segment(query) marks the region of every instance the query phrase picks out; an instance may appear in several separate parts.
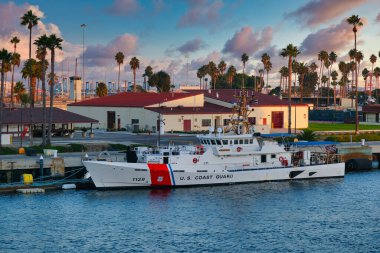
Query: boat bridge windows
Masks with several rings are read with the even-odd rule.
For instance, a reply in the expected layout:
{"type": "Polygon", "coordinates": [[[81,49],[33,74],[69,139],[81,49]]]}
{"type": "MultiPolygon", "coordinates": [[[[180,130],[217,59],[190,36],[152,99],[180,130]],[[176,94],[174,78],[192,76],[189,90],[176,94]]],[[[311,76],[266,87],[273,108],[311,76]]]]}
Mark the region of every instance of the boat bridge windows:
{"type": "Polygon", "coordinates": [[[206,145],[244,145],[253,144],[254,142],[253,138],[247,139],[249,138],[241,139],[221,139],[212,138],[208,139],[200,139],[201,144],[206,145]]]}

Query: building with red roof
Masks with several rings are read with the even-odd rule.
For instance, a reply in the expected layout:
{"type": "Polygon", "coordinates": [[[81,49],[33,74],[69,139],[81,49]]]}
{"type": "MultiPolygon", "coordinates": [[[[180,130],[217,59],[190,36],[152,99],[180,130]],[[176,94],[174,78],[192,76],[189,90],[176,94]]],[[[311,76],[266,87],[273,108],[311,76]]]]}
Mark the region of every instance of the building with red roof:
{"type": "MultiPolygon", "coordinates": [[[[208,130],[209,127],[227,126],[229,121],[233,115],[232,108],[238,101],[241,90],[226,89],[224,90],[190,90],[179,93],[178,92],[156,93],[137,93],[125,92],[114,95],[73,103],[68,105],[68,110],[98,120],[100,128],[115,129],[125,128],[131,131],[156,131],[160,127],[162,131],[195,131],[208,130]],[[160,126],[157,122],[162,122],[160,126]]],[[[287,128],[288,102],[277,97],[250,91],[247,91],[248,102],[251,109],[249,120],[257,126],[257,130],[266,132],[270,132],[270,128],[287,128]]],[[[308,105],[304,104],[299,104],[296,106],[292,105],[292,115],[296,121],[298,128],[303,128],[308,126],[308,105]],[[298,115],[297,120],[295,115],[298,115]]]]}

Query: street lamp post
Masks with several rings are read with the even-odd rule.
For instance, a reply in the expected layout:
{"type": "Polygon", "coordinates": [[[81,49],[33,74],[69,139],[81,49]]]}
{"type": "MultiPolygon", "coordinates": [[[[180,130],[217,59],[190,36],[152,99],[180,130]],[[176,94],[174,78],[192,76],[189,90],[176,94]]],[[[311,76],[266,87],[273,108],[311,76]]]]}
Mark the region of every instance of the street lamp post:
{"type": "MultiPolygon", "coordinates": [[[[84,61],[85,59],[84,55],[85,39],[85,29],[87,26],[86,24],[82,24],[80,27],[82,28],[83,34],[82,43],[83,41],[82,48],[82,88],[86,89],[85,85],[85,65],[84,61]]],[[[86,93],[85,93],[84,96],[85,97],[86,97],[86,93]]],[[[87,91],[85,89],[85,92],[87,91]]]]}

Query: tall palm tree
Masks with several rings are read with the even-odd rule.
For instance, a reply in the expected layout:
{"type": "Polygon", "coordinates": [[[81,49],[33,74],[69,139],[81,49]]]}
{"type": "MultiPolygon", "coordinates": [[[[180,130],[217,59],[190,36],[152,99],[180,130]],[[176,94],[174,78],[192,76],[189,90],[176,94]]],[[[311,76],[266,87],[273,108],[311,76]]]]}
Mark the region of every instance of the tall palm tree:
{"type": "Polygon", "coordinates": [[[34,59],[29,59],[24,62],[24,64],[22,70],[21,69],[22,78],[27,78],[31,80],[30,85],[31,92],[30,93],[30,105],[31,107],[33,102],[34,103],[35,92],[36,84],[36,80],[38,76],[36,69],[37,69],[37,61],[34,59]]]}
{"type": "Polygon", "coordinates": [[[260,82],[257,88],[257,92],[261,92],[262,89],[264,85],[264,69],[259,69],[259,76],[260,82]]]}
{"type": "MultiPolygon", "coordinates": [[[[337,61],[337,57],[338,57],[336,53],[333,51],[331,51],[328,57],[328,61],[330,62],[329,75],[328,85],[328,89],[330,92],[330,80],[333,64],[337,61]]],[[[329,91],[328,94],[328,105],[330,102],[330,93],[329,91]]]]}
{"type": "Polygon", "coordinates": [[[120,93],[120,67],[122,63],[123,65],[124,59],[124,54],[122,52],[118,52],[117,54],[116,52],[115,59],[118,65],[119,70],[118,68],[118,93],[120,93]]]}
{"type": "MultiPolygon", "coordinates": [[[[51,65],[51,72],[50,74],[53,78],[55,75],[55,50],[57,49],[62,50],[62,45],[63,39],[62,39],[58,37],[54,34],[53,34],[49,36],[48,40],[48,44],[47,48],[50,50],[51,62],[50,67],[51,65]]],[[[53,79],[53,83],[51,83],[50,88],[50,108],[49,113],[48,132],[47,145],[51,145],[52,122],[54,99],[54,88],[55,84],[54,81],[54,77],[53,79]]]]}
{"type": "MultiPolygon", "coordinates": [[[[341,84],[345,84],[347,82],[349,70],[349,65],[344,62],[345,61],[340,61],[338,65],[339,71],[340,71],[342,75],[341,79],[341,81],[342,79],[341,84]]],[[[341,97],[342,99],[342,95],[341,93],[341,97]]]]}
{"type": "MultiPolygon", "coordinates": [[[[358,27],[363,26],[363,22],[362,24],[361,19],[358,15],[353,15],[350,17],[346,19],[348,20],[346,20],[348,24],[353,25],[354,39],[354,45],[355,53],[357,50],[357,35],[356,37],[357,29],[358,27]]],[[[356,112],[356,124],[355,133],[358,134],[359,134],[359,123],[358,104],[358,71],[359,66],[358,65],[355,71],[355,78],[356,92],[355,90],[356,96],[355,102],[356,112]]]]}
{"type": "Polygon", "coordinates": [[[268,78],[269,76],[269,72],[272,68],[272,63],[269,61],[268,61],[265,66],[264,69],[266,70],[267,74],[267,80],[266,87],[269,87],[269,82],[268,78]]]}
{"type": "Polygon", "coordinates": [[[11,65],[12,63],[12,70],[11,87],[11,105],[13,109],[14,103],[14,95],[13,91],[14,85],[14,72],[15,66],[19,67],[21,62],[21,58],[20,54],[15,52],[15,53],[12,54],[11,65]]]}
{"type": "Polygon", "coordinates": [[[338,72],[334,70],[334,71],[331,72],[332,83],[331,83],[334,88],[333,89],[334,93],[333,91],[334,101],[334,106],[336,109],[336,88],[337,82],[338,72]]]}
{"type": "Polygon", "coordinates": [[[228,82],[230,86],[231,89],[232,87],[233,80],[235,76],[237,71],[235,67],[232,65],[228,68],[227,72],[228,80],[228,82]]]}
{"type": "Polygon", "coordinates": [[[207,80],[206,76],[208,73],[208,65],[202,65],[200,68],[201,71],[203,76],[202,81],[203,79],[203,84],[201,88],[202,89],[207,89],[207,80]]]}
{"type": "Polygon", "coordinates": [[[45,83],[46,75],[46,63],[45,65],[46,60],[45,60],[47,52],[47,48],[49,44],[49,37],[45,34],[41,36],[33,43],[40,49],[41,59],[41,72],[42,90],[43,110],[42,135],[42,145],[46,147],[46,81],[45,83]]]}
{"type": "Polygon", "coordinates": [[[367,100],[367,80],[370,73],[368,69],[366,68],[365,67],[362,71],[362,75],[365,82],[365,86],[364,99],[365,103],[367,100]]]}
{"type": "Polygon", "coordinates": [[[213,84],[213,89],[217,88],[215,87],[216,83],[216,79],[219,74],[219,71],[216,65],[213,61],[210,61],[208,65],[207,64],[208,74],[211,76],[213,84]]]}
{"type": "Polygon", "coordinates": [[[311,72],[313,73],[317,70],[318,66],[315,62],[312,62],[309,67],[311,72]]]}
{"type": "Polygon", "coordinates": [[[153,74],[153,70],[151,66],[147,66],[145,69],[144,74],[141,76],[144,77],[144,83],[146,84],[147,81],[146,80],[147,77],[149,82],[149,80],[153,74]]]}
{"type": "Polygon", "coordinates": [[[0,101],[0,147],[2,146],[1,139],[2,130],[3,114],[3,108],[4,96],[5,74],[5,65],[10,63],[12,59],[12,54],[5,49],[4,48],[0,51],[1,69],[1,76],[0,101]]]}
{"type": "Polygon", "coordinates": [[[199,86],[201,90],[202,80],[204,76],[202,72],[202,70],[200,67],[197,71],[197,77],[198,77],[200,82],[199,85],[199,86]]]}
{"type": "Polygon", "coordinates": [[[329,56],[327,51],[326,51],[323,50],[318,53],[318,59],[320,62],[321,63],[320,68],[319,80],[317,88],[318,93],[317,97],[317,101],[316,106],[318,109],[318,100],[320,94],[321,96],[321,92],[319,91],[321,83],[321,79],[323,75],[324,63],[327,59],[328,61],[328,56],[329,56]]]}
{"type": "MultiPolygon", "coordinates": [[[[263,67],[266,71],[268,68],[268,66],[270,62],[271,57],[266,53],[264,53],[261,57],[261,62],[263,63],[263,67]]],[[[267,86],[268,84],[268,72],[270,71],[267,71],[267,86]]]]}
{"type": "Polygon", "coordinates": [[[134,57],[130,60],[129,65],[130,63],[130,68],[131,68],[133,72],[134,80],[133,92],[136,92],[136,69],[139,69],[139,63],[140,63],[138,59],[139,58],[134,57]]]}
{"type": "Polygon", "coordinates": [[[372,81],[372,77],[374,73],[373,74],[374,70],[374,64],[376,63],[377,59],[377,58],[373,53],[370,57],[370,61],[372,65],[372,68],[370,78],[370,94],[372,94],[372,88],[373,84],[372,81]]]}
{"type": "Polygon", "coordinates": [[[21,18],[21,25],[26,26],[29,30],[29,59],[31,59],[31,53],[32,35],[32,28],[37,25],[40,18],[33,14],[32,10],[28,10],[21,18]]]}
{"type": "Polygon", "coordinates": [[[375,87],[376,93],[376,99],[378,94],[377,94],[379,87],[379,82],[380,72],[380,68],[378,67],[377,66],[374,70],[374,73],[373,71],[376,81],[376,89],[375,87]]]}
{"type": "Polygon", "coordinates": [[[222,60],[221,60],[218,65],[218,70],[220,71],[218,71],[221,76],[223,76],[225,71],[226,71],[226,67],[227,67],[226,63],[222,60]]]}
{"type": "Polygon", "coordinates": [[[14,45],[14,49],[12,63],[12,70],[11,87],[11,106],[13,109],[14,103],[14,95],[13,91],[14,83],[14,70],[16,64],[19,68],[20,62],[20,54],[17,54],[16,56],[16,51],[17,45],[20,41],[20,39],[16,36],[15,36],[9,41],[14,45]]]}
{"type": "Polygon", "coordinates": [[[245,86],[244,88],[245,74],[245,67],[246,63],[249,59],[248,55],[245,53],[243,53],[241,57],[241,60],[243,64],[243,83],[242,87],[244,90],[245,86]]]}
{"type": "Polygon", "coordinates": [[[296,90],[297,76],[299,64],[295,59],[293,59],[292,66],[292,71],[294,74],[294,76],[295,80],[294,78],[293,92],[293,96],[296,96],[296,90]]]}
{"type": "Polygon", "coordinates": [[[292,44],[288,44],[286,48],[283,48],[280,54],[280,56],[284,57],[288,57],[288,104],[288,133],[291,134],[291,84],[292,66],[293,58],[295,58],[301,53],[298,49],[297,47],[292,44]]]}
{"type": "Polygon", "coordinates": [[[300,101],[302,104],[303,100],[303,91],[304,79],[305,75],[309,72],[309,66],[306,64],[302,62],[300,62],[298,66],[299,81],[300,85],[300,101]]]}
{"type": "Polygon", "coordinates": [[[288,73],[288,71],[286,67],[284,66],[282,66],[279,71],[280,75],[280,95],[282,90],[283,92],[283,88],[282,86],[284,78],[288,73]]]}

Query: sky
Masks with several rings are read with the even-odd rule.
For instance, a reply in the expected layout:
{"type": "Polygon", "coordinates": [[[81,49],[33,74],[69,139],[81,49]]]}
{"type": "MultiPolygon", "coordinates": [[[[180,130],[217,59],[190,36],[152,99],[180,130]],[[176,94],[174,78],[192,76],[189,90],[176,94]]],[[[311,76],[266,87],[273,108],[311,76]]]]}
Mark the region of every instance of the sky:
{"type": "MultiPolygon", "coordinates": [[[[273,67],[269,77],[269,85],[277,86],[279,81],[278,69],[287,64],[287,60],[279,56],[280,50],[291,43],[299,48],[302,54],[296,60],[308,63],[315,61],[320,50],[335,51],[338,55],[338,61],[349,61],[347,53],[353,47],[354,36],[351,26],[344,21],[351,15],[359,15],[365,23],[358,31],[358,49],[364,53],[363,67],[370,67],[369,57],[372,53],[378,56],[380,49],[380,0],[293,0],[289,1],[269,0],[109,0],[54,0],[8,1],[0,0],[0,47],[13,51],[13,46],[9,41],[14,36],[20,37],[21,41],[17,49],[23,60],[28,58],[29,30],[20,24],[20,17],[30,8],[41,20],[37,27],[33,28],[33,41],[43,34],[55,34],[64,39],[63,50],[57,53],[56,69],[59,75],[74,75],[76,57],[78,61],[77,74],[82,74],[82,55],[84,51],[85,81],[117,81],[118,68],[114,56],[119,50],[125,54],[125,58],[121,73],[121,80],[133,81],[133,75],[128,62],[133,57],[140,59],[140,68],[137,73],[137,82],[142,82],[142,75],[146,66],[152,66],[154,73],[163,70],[169,73],[174,83],[195,85],[199,84],[196,74],[197,69],[210,61],[218,62],[223,59],[228,65],[233,65],[242,73],[241,55],[246,52],[249,57],[246,67],[246,74],[256,74],[262,67],[261,54],[269,53],[273,67]],[[86,29],[81,28],[81,24],[86,24],[86,29]]],[[[376,64],[380,66],[380,58],[376,64]]],[[[15,78],[20,78],[18,73],[15,78]]]]}

